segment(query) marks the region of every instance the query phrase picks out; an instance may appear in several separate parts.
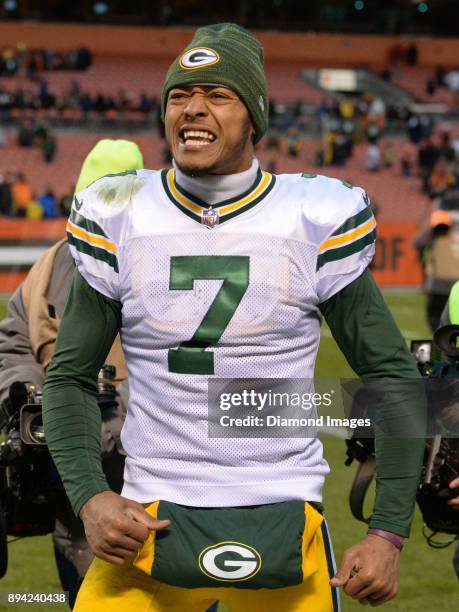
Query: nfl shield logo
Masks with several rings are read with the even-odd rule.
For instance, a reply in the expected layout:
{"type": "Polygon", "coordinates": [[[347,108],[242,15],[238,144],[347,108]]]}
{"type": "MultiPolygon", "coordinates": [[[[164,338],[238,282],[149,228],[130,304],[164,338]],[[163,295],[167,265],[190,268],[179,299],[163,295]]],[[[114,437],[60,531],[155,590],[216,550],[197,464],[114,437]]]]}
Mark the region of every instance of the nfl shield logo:
{"type": "Polygon", "coordinates": [[[208,209],[203,211],[202,216],[202,223],[205,225],[210,229],[211,229],[216,225],[219,223],[219,213],[217,210],[213,210],[211,207],[208,209]]]}

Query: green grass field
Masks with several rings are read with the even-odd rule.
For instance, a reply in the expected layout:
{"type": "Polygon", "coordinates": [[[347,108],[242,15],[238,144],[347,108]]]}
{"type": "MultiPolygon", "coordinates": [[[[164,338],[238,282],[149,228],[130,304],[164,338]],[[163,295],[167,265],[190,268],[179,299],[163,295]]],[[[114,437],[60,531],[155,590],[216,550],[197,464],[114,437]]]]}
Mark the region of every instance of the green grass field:
{"type": "Polygon", "coordinates": [[[0,320],[4,318],[6,314],[6,307],[8,299],[8,296],[5,294],[0,294],[0,320]]]}
{"type": "MultiPolygon", "coordinates": [[[[422,522],[417,512],[411,536],[402,554],[400,592],[398,598],[382,607],[386,612],[452,612],[459,609],[459,596],[458,583],[452,568],[453,546],[443,550],[434,550],[428,547],[421,534],[422,522]]],[[[345,451],[343,441],[326,436],[323,440],[325,447],[325,455],[331,467],[331,473],[327,480],[324,497],[326,513],[334,541],[335,554],[339,561],[343,551],[365,535],[365,526],[352,519],[347,500],[356,465],[349,467],[344,466],[345,451]]],[[[12,543],[9,550],[10,555],[9,570],[0,585],[0,592],[13,591],[59,591],[59,585],[53,559],[50,537],[36,537],[12,543]]],[[[388,292],[385,297],[407,341],[417,338],[427,338],[429,334],[424,317],[424,297],[416,293],[388,292]]],[[[328,329],[324,328],[318,363],[317,375],[325,377],[335,377],[351,375],[351,371],[336,347],[328,329]]],[[[342,604],[343,612],[351,612],[362,609],[360,605],[343,595],[342,604]]],[[[5,314],[6,299],[0,295],[0,320],[5,314]]],[[[34,606],[36,610],[59,610],[67,608],[59,606],[48,607],[34,606]]],[[[28,606],[14,608],[18,610],[30,610],[28,606]]],[[[0,610],[8,609],[0,605],[0,610]]]]}

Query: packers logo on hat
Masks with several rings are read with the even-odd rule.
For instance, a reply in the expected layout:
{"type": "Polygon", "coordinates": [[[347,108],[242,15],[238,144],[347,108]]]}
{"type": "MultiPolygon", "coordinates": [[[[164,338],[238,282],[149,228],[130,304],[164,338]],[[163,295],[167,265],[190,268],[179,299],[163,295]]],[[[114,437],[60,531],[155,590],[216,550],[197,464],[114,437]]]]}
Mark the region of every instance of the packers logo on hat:
{"type": "Polygon", "coordinates": [[[215,50],[205,47],[196,47],[185,52],[180,58],[179,64],[182,69],[191,70],[215,64],[220,61],[220,56],[215,50]]]}

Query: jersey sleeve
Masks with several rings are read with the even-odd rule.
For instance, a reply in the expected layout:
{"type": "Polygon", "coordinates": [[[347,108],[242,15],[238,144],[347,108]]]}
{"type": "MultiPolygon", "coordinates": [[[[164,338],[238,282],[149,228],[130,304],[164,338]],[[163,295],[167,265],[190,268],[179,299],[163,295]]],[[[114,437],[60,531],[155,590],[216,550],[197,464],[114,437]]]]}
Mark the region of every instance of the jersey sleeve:
{"type": "Polygon", "coordinates": [[[316,290],[320,302],[327,300],[359,277],[368,266],[374,256],[376,235],[376,223],[368,196],[360,187],[353,187],[346,183],[335,179],[326,179],[330,182],[327,190],[331,193],[316,205],[323,207],[320,241],[317,242],[318,249],[316,269],[316,290]]]}
{"type": "Polygon", "coordinates": [[[106,204],[101,199],[101,185],[107,190],[106,184],[110,179],[104,177],[86,189],[77,193],[74,198],[71,211],[67,225],[67,235],[72,256],[81,275],[92,288],[113,300],[119,300],[119,265],[118,250],[119,244],[117,227],[120,223],[119,214],[117,220],[108,208],[105,213],[106,204]]]}

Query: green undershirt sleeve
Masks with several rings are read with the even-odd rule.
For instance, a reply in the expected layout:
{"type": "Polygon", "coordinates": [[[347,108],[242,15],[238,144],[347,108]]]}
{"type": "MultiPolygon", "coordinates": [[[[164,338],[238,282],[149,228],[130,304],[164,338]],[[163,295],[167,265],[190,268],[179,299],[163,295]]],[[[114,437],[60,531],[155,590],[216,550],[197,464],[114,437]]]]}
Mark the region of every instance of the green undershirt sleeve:
{"type": "Polygon", "coordinates": [[[426,400],[419,371],[393,318],[368,269],[362,275],[331,298],[320,305],[320,309],[331,330],[333,337],[352,368],[366,384],[384,387],[384,401],[376,406],[377,414],[392,431],[391,435],[376,435],[376,497],[370,527],[387,530],[404,537],[408,537],[414,512],[416,491],[419,484],[424,448],[426,400]],[[406,431],[409,426],[410,437],[397,437],[397,431],[406,431]]]}
{"type": "Polygon", "coordinates": [[[43,417],[46,439],[52,456],[63,482],[74,511],[77,516],[83,504],[96,494],[109,489],[101,464],[101,415],[97,400],[97,376],[120,328],[121,316],[121,305],[92,289],[76,270],[68,299],[61,322],[54,354],[47,373],[43,394],[43,417]]]}

